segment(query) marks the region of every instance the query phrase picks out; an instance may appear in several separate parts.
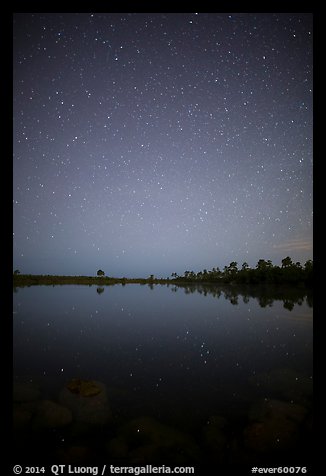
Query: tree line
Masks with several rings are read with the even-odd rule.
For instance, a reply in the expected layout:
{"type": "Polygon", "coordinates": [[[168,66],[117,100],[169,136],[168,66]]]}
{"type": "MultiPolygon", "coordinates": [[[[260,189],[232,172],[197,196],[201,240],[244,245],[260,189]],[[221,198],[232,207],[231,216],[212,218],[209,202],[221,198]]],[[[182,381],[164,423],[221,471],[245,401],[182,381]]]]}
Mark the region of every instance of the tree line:
{"type": "Polygon", "coordinates": [[[129,283],[152,284],[162,284],[174,282],[177,284],[187,282],[201,283],[240,284],[262,284],[266,283],[275,284],[296,284],[301,283],[312,287],[313,277],[313,261],[309,260],[302,266],[300,262],[293,262],[291,258],[288,256],[281,261],[281,266],[273,265],[271,260],[260,259],[255,268],[250,268],[246,261],[239,267],[237,261],[232,261],[228,266],[224,266],[223,271],[219,267],[215,267],[210,270],[205,269],[196,273],[193,271],[186,271],[180,276],[176,273],[171,274],[172,279],[168,278],[156,278],[153,274],[146,278],[115,278],[106,276],[106,274],[101,268],[97,272],[97,277],[85,276],[62,276],[40,275],[23,275],[17,268],[13,274],[13,285],[51,284],[125,284],[129,283]]]}
{"type": "Polygon", "coordinates": [[[272,260],[259,259],[255,268],[250,268],[246,261],[239,267],[237,261],[232,261],[228,266],[224,266],[223,271],[219,267],[215,267],[210,270],[205,269],[197,273],[190,271],[186,271],[180,276],[176,273],[172,273],[172,277],[174,281],[187,282],[201,282],[250,284],[271,283],[275,284],[288,283],[296,284],[301,282],[307,285],[312,285],[313,275],[313,261],[309,260],[302,266],[300,262],[293,262],[291,258],[288,256],[281,261],[281,266],[273,265],[272,260]]]}

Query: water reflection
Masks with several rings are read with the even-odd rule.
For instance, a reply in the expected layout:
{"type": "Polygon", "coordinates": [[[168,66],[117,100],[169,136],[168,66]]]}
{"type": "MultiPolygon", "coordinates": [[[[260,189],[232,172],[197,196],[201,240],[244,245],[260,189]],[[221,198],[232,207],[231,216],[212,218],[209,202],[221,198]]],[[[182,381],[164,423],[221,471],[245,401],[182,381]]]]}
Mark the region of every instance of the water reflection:
{"type": "MultiPolygon", "coordinates": [[[[279,287],[270,285],[268,286],[240,286],[234,285],[224,286],[212,284],[195,284],[162,285],[158,285],[151,283],[141,283],[139,287],[146,287],[151,290],[153,290],[158,287],[167,287],[171,292],[175,293],[181,290],[187,295],[198,293],[203,296],[212,296],[218,299],[223,298],[236,307],[241,301],[245,304],[249,303],[251,299],[256,300],[262,308],[272,307],[275,301],[282,302],[285,310],[292,311],[295,305],[301,306],[305,303],[309,308],[313,308],[313,293],[311,288],[299,287],[279,287]]],[[[98,286],[96,289],[97,294],[102,294],[106,288],[115,286],[120,287],[125,287],[127,283],[123,282],[119,284],[107,286],[98,286]]],[[[19,290],[24,288],[14,287],[13,292],[18,294],[19,290]]],[[[42,290],[43,286],[34,286],[34,289],[42,290]]],[[[95,285],[89,284],[88,287],[91,288],[95,285]]],[[[60,287],[54,284],[50,287],[60,287]]]]}
{"type": "Polygon", "coordinates": [[[257,300],[260,306],[264,308],[273,306],[274,301],[282,301],[285,309],[292,311],[296,304],[300,306],[305,302],[311,309],[313,306],[313,295],[311,289],[303,287],[293,287],[283,288],[272,286],[220,286],[205,284],[192,284],[183,285],[179,284],[170,288],[172,292],[177,292],[180,288],[187,294],[192,294],[197,292],[202,295],[206,296],[211,295],[219,299],[223,297],[233,305],[238,305],[241,297],[244,304],[248,304],[251,298],[257,300]]]}
{"type": "Polygon", "coordinates": [[[15,455],[21,462],[25,458],[35,465],[44,457],[51,463],[66,464],[92,461],[96,464],[111,462],[121,466],[153,464],[184,465],[212,463],[216,469],[203,474],[216,474],[223,464],[228,469],[235,464],[268,466],[271,460],[276,467],[284,462],[306,466],[309,461],[307,453],[312,433],[312,297],[303,289],[284,290],[280,288],[189,285],[185,286],[168,286],[151,285],[79,286],[46,286],[23,288],[14,293],[14,399],[15,455]]]}

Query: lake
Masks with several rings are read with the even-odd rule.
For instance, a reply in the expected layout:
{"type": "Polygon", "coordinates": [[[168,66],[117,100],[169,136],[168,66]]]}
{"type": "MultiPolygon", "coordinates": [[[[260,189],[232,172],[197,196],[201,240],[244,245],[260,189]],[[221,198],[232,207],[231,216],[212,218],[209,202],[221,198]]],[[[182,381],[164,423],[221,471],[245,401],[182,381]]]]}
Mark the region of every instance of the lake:
{"type": "Polygon", "coordinates": [[[78,285],[52,286],[34,286],[14,289],[13,321],[14,379],[14,454],[35,465],[47,460],[50,464],[92,462],[114,463],[123,465],[150,464],[193,465],[198,468],[213,464],[216,469],[224,467],[262,465],[309,466],[312,430],[312,296],[303,289],[246,288],[205,286],[144,285],[130,284],[99,287],[78,285]]]}

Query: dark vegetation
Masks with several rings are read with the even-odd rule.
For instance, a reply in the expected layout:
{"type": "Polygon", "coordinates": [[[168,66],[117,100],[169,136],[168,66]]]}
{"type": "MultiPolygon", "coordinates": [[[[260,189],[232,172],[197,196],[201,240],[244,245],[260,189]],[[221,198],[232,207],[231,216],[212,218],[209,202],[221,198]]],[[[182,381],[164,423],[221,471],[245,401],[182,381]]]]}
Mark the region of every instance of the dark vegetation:
{"type": "Polygon", "coordinates": [[[303,267],[299,262],[294,263],[290,257],[287,257],[282,260],[282,266],[276,266],[269,260],[260,259],[255,268],[250,268],[245,261],[239,270],[237,262],[233,261],[221,271],[218,267],[196,273],[192,271],[186,271],[181,277],[175,273],[171,274],[172,279],[168,278],[163,279],[155,278],[153,274],[146,278],[117,278],[105,276],[105,272],[100,269],[97,272],[97,276],[75,276],[41,275],[21,274],[19,270],[15,270],[13,274],[13,286],[20,286],[43,285],[64,285],[69,284],[98,285],[102,286],[107,285],[124,284],[168,284],[173,283],[179,285],[191,283],[201,284],[210,283],[218,284],[259,285],[269,284],[278,285],[298,285],[312,287],[313,275],[313,264],[312,260],[308,260],[303,267]]]}
{"type": "Polygon", "coordinates": [[[89,285],[98,285],[103,286],[119,284],[146,284],[150,283],[153,284],[164,284],[172,281],[168,279],[134,278],[135,279],[126,278],[117,278],[102,276],[95,277],[91,276],[71,276],[49,275],[41,275],[17,274],[13,276],[13,286],[20,286],[43,285],[66,285],[70,284],[89,285]]]}
{"type": "Polygon", "coordinates": [[[313,276],[313,260],[308,260],[303,267],[299,262],[294,263],[290,257],[287,257],[282,260],[282,266],[276,266],[269,260],[260,259],[255,268],[250,268],[245,261],[239,270],[237,262],[233,261],[221,271],[218,267],[211,270],[204,270],[197,273],[190,271],[186,271],[182,277],[172,272],[173,282],[191,282],[237,284],[290,284],[312,286],[313,276]]]}

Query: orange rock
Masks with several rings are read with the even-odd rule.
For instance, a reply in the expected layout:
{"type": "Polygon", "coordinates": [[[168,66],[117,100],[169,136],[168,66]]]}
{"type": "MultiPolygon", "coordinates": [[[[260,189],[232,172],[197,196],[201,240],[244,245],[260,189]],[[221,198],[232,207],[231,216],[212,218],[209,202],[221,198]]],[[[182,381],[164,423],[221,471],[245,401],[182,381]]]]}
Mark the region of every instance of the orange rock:
{"type": "Polygon", "coordinates": [[[78,394],[85,397],[91,397],[97,395],[102,391],[100,387],[93,381],[89,380],[73,379],[65,386],[70,390],[71,393],[78,394]]]}

